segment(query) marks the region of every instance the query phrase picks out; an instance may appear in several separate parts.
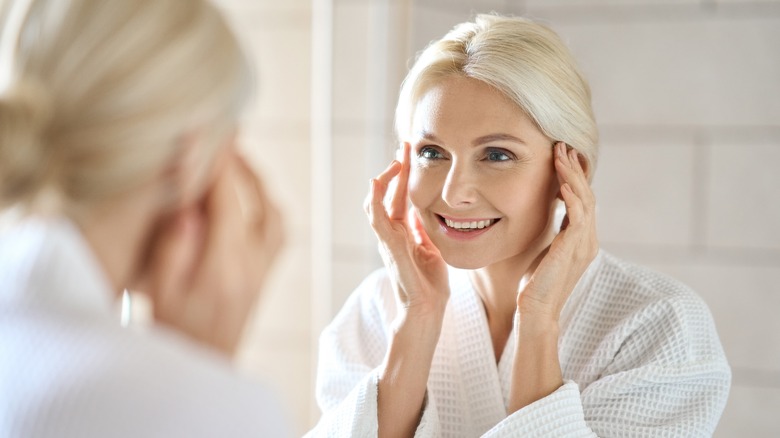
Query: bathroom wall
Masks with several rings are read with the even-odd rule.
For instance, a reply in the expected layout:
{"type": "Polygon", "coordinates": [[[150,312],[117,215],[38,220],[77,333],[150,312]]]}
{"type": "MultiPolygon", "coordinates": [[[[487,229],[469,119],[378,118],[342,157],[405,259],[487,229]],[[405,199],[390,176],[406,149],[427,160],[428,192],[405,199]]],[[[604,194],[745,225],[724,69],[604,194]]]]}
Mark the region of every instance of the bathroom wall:
{"type": "Polygon", "coordinates": [[[780,306],[780,190],[780,79],[780,3],[775,1],[705,0],[652,1],[646,0],[356,0],[220,0],[259,66],[259,97],[245,121],[244,140],[247,151],[260,168],[287,216],[287,246],[269,283],[239,362],[244,370],[275,385],[301,433],[317,420],[319,413],[313,403],[313,372],[316,361],[316,336],[363,277],[381,264],[361,206],[371,177],[384,167],[395,148],[390,124],[398,87],[414,53],[475,12],[493,11],[531,16],[549,23],[567,41],[591,83],[596,114],[602,134],[601,158],[594,185],[598,201],[599,238],[606,250],[674,276],[692,286],[710,306],[734,373],[732,392],[716,436],[777,436],[780,426],[780,318],[774,317],[780,306]]]}

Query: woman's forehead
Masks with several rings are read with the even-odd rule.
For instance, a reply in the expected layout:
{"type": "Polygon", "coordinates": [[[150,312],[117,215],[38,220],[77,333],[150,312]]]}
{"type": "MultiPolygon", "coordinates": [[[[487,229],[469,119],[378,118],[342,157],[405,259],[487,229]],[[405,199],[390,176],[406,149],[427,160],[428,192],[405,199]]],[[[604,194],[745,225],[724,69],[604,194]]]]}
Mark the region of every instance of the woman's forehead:
{"type": "Polygon", "coordinates": [[[496,89],[476,79],[460,77],[451,77],[434,84],[423,94],[415,107],[410,135],[416,139],[432,136],[445,141],[450,137],[466,138],[470,141],[487,136],[494,136],[493,140],[506,140],[519,139],[523,141],[548,140],[527,115],[513,102],[496,89]]]}

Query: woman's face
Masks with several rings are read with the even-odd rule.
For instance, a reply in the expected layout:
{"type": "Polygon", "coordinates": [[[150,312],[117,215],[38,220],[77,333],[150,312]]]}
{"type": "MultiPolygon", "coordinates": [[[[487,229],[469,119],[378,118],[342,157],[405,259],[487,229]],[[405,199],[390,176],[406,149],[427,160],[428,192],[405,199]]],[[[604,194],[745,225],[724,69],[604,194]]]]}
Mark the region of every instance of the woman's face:
{"type": "Polygon", "coordinates": [[[415,109],[411,133],[411,170],[409,186],[410,199],[433,243],[438,247],[447,263],[458,268],[477,269],[517,256],[535,256],[548,245],[558,186],[553,163],[553,141],[542,133],[521,109],[498,91],[478,80],[451,76],[427,91],[415,109]]]}

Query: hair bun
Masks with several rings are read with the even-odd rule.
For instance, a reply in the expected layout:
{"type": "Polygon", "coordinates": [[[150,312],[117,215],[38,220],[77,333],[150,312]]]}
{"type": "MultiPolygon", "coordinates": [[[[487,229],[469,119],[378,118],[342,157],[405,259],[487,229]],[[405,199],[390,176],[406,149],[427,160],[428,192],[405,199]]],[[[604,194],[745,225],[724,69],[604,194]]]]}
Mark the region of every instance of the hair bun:
{"type": "Polygon", "coordinates": [[[29,200],[46,184],[48,164],[52,157],[47,157],[45,135],[52,113],[50,101],[45,90],[38,82],[26,80],[15,83],[0,96],[0,208],[20,201],[29,200]]]}

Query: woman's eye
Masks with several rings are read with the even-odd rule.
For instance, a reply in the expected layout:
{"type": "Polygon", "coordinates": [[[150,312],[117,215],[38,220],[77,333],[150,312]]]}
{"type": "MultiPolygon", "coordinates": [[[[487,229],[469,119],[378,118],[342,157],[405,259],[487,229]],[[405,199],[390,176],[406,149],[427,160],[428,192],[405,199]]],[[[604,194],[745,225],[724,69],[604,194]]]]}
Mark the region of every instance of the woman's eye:
{"type": "Polygon", "coordinates": [[[426,159],[430,160],[434,160],[442,158],[442,154],[437,150],[435,148],[429,147],[424,147],[420,150],[419,155],[420,157],[426,159]]]}
{"type": "Polygon", "coordinates": [[[507,161],[513,159],[508,154],[499,150],[489,150],[486,154],[486,161],[493,161],[498,162],[503,161],[507,161]]]}

